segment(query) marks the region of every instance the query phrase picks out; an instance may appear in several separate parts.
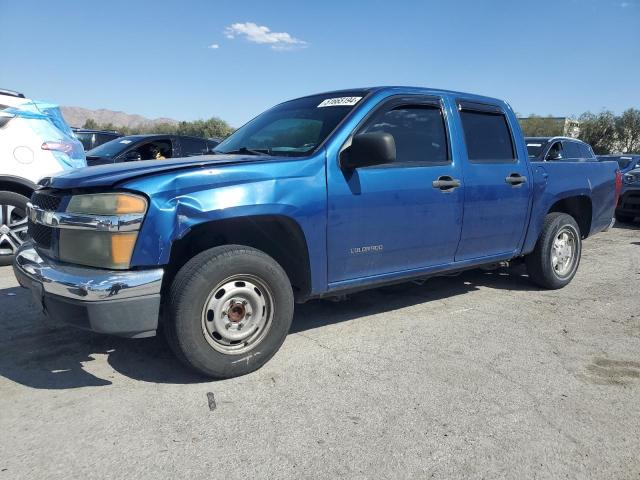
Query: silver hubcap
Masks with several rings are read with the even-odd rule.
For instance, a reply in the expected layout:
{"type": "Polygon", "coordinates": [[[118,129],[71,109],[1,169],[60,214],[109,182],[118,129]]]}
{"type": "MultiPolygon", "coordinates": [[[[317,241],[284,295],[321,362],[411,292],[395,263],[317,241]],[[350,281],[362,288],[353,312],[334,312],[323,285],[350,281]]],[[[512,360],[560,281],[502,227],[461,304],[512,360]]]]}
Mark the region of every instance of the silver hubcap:
{"type": "Polygon", "coordinates": [[[560,277],[564,277],[571,273],[575,265],[578,242],[577,234],[572,227],[564,226],[557,234],[553,242],[551,257],[552,266],[556,274],[560,277]]]}
{"type": "Polygon", "coordinates": [[[19,247],[27,238],[27,221],[26,212],[21,208],[11,205],[0,205],[0,255],[13,255],[19,247]]]}
{"type": "Polygon", "coordinates": [[[202,325],[203,333],[208,343],[217,351],[227,354],[240,354],[249,351],[263,340],[271,326],[273,315],[273,297],[265,282],[257,277],[250,275],[238,275],[227,278],[214,288],[207,299],[202,314],[202,325]]]}

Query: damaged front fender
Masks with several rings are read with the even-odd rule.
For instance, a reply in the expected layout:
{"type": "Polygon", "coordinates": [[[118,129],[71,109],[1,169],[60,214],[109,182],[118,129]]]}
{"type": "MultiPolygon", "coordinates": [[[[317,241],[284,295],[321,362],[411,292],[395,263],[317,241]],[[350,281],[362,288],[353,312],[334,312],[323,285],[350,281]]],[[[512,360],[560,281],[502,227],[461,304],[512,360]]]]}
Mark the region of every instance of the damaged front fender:
{"type": "Polygon", "coordinates": [[[313,291],[326,284],[326,263],[320,260],[326,257],[326,214],[325,163],[324,150],[312,157],[222,166],[213,165],[195,169],[176,171],[135,179],[121,184],[124,188],[144,192],[149,198],[149,209],[138,237],[131,263],[132,267],[166,266],[170,261],[172,248],[175,242],[183,238],[195,227],[210,222],[252,216],[284,216],[297,223],[302,231],[307,244],[311,271],[313,275],[311,282],[313,291]]]}

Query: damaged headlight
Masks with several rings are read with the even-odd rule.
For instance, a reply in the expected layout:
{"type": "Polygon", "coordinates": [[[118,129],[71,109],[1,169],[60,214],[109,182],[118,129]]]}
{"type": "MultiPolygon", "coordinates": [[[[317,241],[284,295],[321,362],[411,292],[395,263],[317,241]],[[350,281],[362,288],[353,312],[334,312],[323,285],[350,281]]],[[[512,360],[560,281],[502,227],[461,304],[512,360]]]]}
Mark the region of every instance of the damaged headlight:
{"type": "Polygon", "coordinates": [[[59,258],[65,262],[101,268],[120,269],[129,268],[139,229],[147,209],[147,201],[143,196],[127,193],[73,195],[66,209],[64,220],[60,223],[59,248],[59,258]]]}

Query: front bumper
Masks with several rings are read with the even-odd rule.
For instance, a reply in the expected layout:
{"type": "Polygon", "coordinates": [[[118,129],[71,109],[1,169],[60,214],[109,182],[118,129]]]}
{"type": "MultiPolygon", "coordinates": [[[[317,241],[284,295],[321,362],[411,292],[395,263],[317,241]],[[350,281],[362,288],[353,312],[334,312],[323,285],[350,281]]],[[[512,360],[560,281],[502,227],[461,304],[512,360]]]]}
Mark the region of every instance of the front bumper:
{"type": "Polygon", "coordinates": [[[160,294],[163,272],[162,268],[133,271],[115,271],[81,267],[64,264],[40,256],[31,242],[27,242],[19,248],[14,260],[13,267],[16,278],[21,286],[31,290],[37,305],[41,307],[44,313],[53,320],[96,332],[135,338],[154,336],[157,329],[160,306],[160,294]]]}

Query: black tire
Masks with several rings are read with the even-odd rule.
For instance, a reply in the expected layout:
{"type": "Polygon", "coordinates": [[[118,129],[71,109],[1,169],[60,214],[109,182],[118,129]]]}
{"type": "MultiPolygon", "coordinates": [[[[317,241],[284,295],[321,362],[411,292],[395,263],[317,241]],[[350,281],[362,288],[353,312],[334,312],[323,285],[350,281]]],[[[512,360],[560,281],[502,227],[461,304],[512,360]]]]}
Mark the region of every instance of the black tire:
{"type": "MultiPolygon", "coordinates": [[[[187,262],[178,272],[165,296],[163,326],[168,343],[178,358],[188,366],[209,377],[220,379],[241,376],[256,370],[266,363],[279,349],[287,336],[293,318],[294,298],[290,282],[285,272],[275,260],[261,251],[245,246],[229,245],[212,248],[197,255],[187,262]],[[255,344],[239,347],[251,349],[241,353],[218,351],[227,348],[237,348],[221,345],[223,340],[217,332],[210,333],[205,330],[210,310],[206,310],[217,295],[217,290],[224,291],[220,286],[229,281],[235,282],[237,277],[243,275],[254,280],[265,291],[264,298],[269,297],[270,308],[259,309],[265,317],[269,316],[269,328],[263,329],[255,344]]],[[[232,328],[237,328],[238,323],[234,323],[232,328]]],[[[244,282],[237,282],[233,285],[238,285],[244,282]]],[[[232,306],[235,300],[230,300],[232,306]]]]}
{"type": "Polygon", "coordinates": [[[10,217],[15,218],[16,214],[26,217],[26,210],[29,199],[21,194],[9,191],[0,191],[0,229],[3,229],[0,232],[0,266],[10,265],[14,257],[13,253],[8,253],[17,243],[15,236],[7,231],[11,226],[5,217],[7,216],[10,207],[15,207],[10,217]]]}
{"type": "Polygon", "coordinates": [[[633,223],[631,222],[635,219],[634,218],[633,216],[618,214],[616,214],[615,217],[618,222],[625,223],[633,223]]]}
{"type": "Polygon", "coordinates": [[[546,289],[558,289],[567,285],[574,277],[580,262],[582,243],[580,229],[574,218],[564,213],[555,212],[547,215],[544,222],[539,238],[534,249],[525,259],[528,275],[533,282],[546,289]],[[575,247],[569,269],[561,275],[553,266],[553,243],[562,230],[575,236],[575,247]]]}

